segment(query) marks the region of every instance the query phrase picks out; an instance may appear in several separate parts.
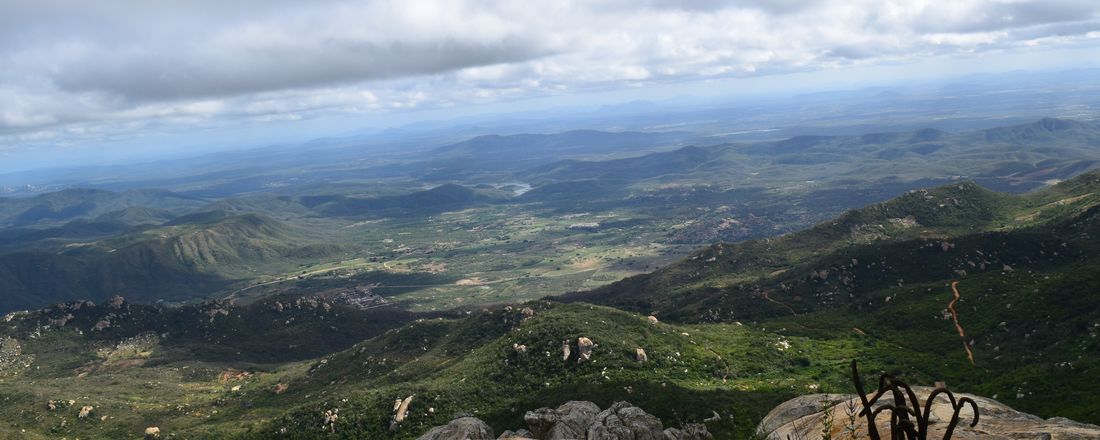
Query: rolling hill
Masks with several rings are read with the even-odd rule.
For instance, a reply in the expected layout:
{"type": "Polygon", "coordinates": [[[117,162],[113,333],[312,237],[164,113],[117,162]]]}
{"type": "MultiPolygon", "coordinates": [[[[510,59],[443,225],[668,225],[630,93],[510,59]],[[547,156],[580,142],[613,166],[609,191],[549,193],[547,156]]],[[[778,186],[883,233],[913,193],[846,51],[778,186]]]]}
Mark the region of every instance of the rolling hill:
{"type": "Polygon", "coordinates": [[[323,215],[340,217],[372,215],[377,216],[392,216],[425,215],[463,208],[492,201],[498,198],[483,191],[456,184],[445,184],[430,189],[401,195],[364,198],[339,195],[305,196],[300,199],[302,204],[323,215]]]}
{"type": "Polygon", "coordinates": [[[431,153],[448,157],[483,157],[495,160],[531,160],[572,155],[596,155],[650,148],[676,143],[688,135],[684,133],[670,132],[649,133],[645,132],[608,132],[592,130],[575,130],[552,134],[487,135],[433,149],[431,153]]]}
{"type": "Polygon", "coordinates": [[[684,145],[693,135],[680,132],[611,132],[592,130],[575,130],[558,133],[542,134],[484,135],[445,145],[417,154],[415,159],[368,168],[364,173],[379,177],[409,177],[435,182],[444,182],[460,180],[474,180],[486,176],[500,176],[564,159],[579,158],[601,158],[636,155],[640,152],[665,150],[684,145]]]}
{"type": "Polygon", "coordinates": [[[1065,264],[1087,255],[1096,246],[1091,237],[1068,227],[1091,219],[1092,209],[1100,200],[1100,172],[1091,172],[1041,191],[1018,196],[993,192],[969,181],[925,190],[914,190],[899,198],[845,213],[836,219],[802,231],[774,238],[734,243],[719,243],[702,250],[687,259],[653,273],[630,278],[598,290],[576,294],[575,298],[645,311],[666,310],[688,316],[705,316],[700,310],[726,303],[718,309],[735,314],[726,319],[756,319],[760,310],[767,310],[764,316],[788,313],[777,299],[801,312],[812,310],[825,291],[834,291],[844,303],[849,294],[879,288],[902,279],[910,281],[957,277],[959,273],[994,272],[1009,267],[1049,264],[1065,264]]]}
{"type": "Polygon", "coordinates": [[[27,198],[0,198],[0,226],[19,226],[36,225],[91,218],[133,207],[141,207],[179,212],[197,208],[207,203],[205,200],[166,191],[152,190],[131,190],[120,192],[92,189],[68,189],[27,198]]]}
{"type": "Polygon", "coordinates": [[[888,182],[927,179],[969,178],[996,190],[1020,193],[1030,191],[1100,166],[1100,124],[1048,118],[1028,124],[955,133],[926,129],[909,132],[881,133],[847,136],[800,136],[778,141],[685,148],[677,151],[656,153],[640,157],[598,161],[565,160],[518,172],[517,177],[542,184],[599,178],[650,186],[667,181],[728,186],[753,185],[775,187],[789,187],[800,182],[812,182],[816,185],[845,185],[851,182],[888,182]]]}
{"type": "Polygon", "coordinates": [[[90,243],[84,246],[69,246],[61,253],[24,251],[0,255],[0,290],[5,294],[0,300],[0,309],[6,310],[39,306],[55,302],[76,299],[102,300],[113,295],[121,295],[143,302],[202,298],[233,283],[231,276],[235,268],[283,262],[295,259],[314,259],[339,251],[339,246],[314,244],[292,228],[275,220],[254,214],[236,215],[214,212],[204,212],[177,219],[166,226],[90,243]]]}
{"type": "Polygon", "coordinates": [[[714,157],[711,150],[698,147],[685,147],[671,152],[652,153],[644,156],[605,161],[592,161],[568,160],[542,166],[522,172],[517,176],[522,180],[529,181],[536,185],[562,180],[575,180],[598,179],[612,181],[628,181],[656,177],[671,174],[687,174],[712,161],[714,157]]]}

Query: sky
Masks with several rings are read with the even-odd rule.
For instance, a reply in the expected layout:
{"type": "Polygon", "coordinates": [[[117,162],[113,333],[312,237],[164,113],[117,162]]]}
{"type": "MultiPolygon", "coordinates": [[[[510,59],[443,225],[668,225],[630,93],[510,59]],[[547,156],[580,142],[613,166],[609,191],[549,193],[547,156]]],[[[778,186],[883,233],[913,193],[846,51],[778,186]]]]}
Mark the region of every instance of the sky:
{"type": "Polygon", "coordinates": [[[0,170],[30,167],[51,157],[94,157],[97,149],[113,148],[145,153],[207,145],[229,146],[283,139],[322,137],[335,132],[465,114],[485,109],[504,111],[535,108],[541,103],[581,103],[707,92],[732,94],[763,84],[795,88],[823,87],[831,81],[870,82],[963,70],[1067,68],[1100,59],[1100,2],[1093,0],[844,0],[575,0],[403,0],[391,1],[293,0],[0,0],[0,170]]]}

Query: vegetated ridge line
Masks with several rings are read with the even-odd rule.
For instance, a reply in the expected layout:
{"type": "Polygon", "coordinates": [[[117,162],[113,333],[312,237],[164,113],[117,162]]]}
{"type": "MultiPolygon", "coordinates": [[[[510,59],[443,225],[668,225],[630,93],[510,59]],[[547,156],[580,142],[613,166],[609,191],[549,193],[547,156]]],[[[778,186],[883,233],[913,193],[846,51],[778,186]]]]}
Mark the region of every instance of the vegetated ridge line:
{"type": "Polygon", "coordinates": [[[951,285],[950,285],[953,292],[953,299],[949,302],[948,307],[959,335],[962,339],[963,345],[970,363],[975,366],[973,354],[969,345],[966,340],[964,329],[959,323],[957,311],[955,307],[961,296],[957,288],[959,281],[952,281],[951,285]]]}

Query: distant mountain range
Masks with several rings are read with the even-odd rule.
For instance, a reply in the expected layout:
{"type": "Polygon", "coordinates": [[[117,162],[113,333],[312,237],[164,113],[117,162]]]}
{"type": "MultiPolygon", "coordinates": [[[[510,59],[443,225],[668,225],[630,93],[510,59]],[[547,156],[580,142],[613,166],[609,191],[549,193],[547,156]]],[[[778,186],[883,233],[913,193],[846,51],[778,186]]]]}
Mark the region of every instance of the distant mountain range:
{"type": "Polygon", "coordinates": [[[1072,176],[1100,165],[1100,128],[1098,124],[1048,118],[1030,124],[956,133],[928,129],[899,133],[879,133],[854,136],[801,136],[779,141],[686,148],[639,157],[604,161],[565,160],[521,171],[517,177],[539,183],[546,183],[596,178],[633,183],[675,181],[724,185],[787,185],[808,180],[824,184],[849,180],[872,182],[880,180],[903,180],[966,177],[998,190],[1023,192],[1072,176]]]}
{"type": "Polygon", "coordinates": [[[310,218],[366,219],[420,218],[444,212],[494,205],[521,206],[562,212],[627,208],[645,210],[652,216],[669,215],[670,206],[684,215],[721,206],[734,210],[724,216],[712,212],[669,234],[677,242],[719,237],[733,239],[758,237],[792,229],[790,210],[806,211],[799,219],[823,219],[813,211],[831,212],[893,195],[906,189],[966,179],[993,189],[1020,193],[1063,180],[1100,165],[1100,125],[1067,120],[1045,119],[1028,124],[957,133],[929,129],[853,136],[803,136],[779,141],[682,148],[608,160],[551,159],[555,157],[613,152],[620,154],[666,148],[684,139],[684,133],[661,133],[576,131],[550,135],[485,136],[445,146],[425,154],[423,160],[394,165],[429,181],[441,178],[432,160],[465,170],[479,169],[482,163],[512,164],[492,171],[491,186],[478,170],[476,178],[402,189],[325,186],[220,199],[156,190],[109,191],[94,189],[72,189],[23,198],[0,198],[0,286],[7,292],[0,308],[25,307],[75,297],[101,298],[117,292],[141,299],[177,299],[206,296],[240,280],[246,266],[290,267],[296,261],[338,253],[341,247],[307,235],[318,234],[289,224],[308,224],[310,218]],[[758,222],[732,232],[716,231],[734,217],[758,222]],[[516,192],[501,183],[531,185],[530,191],[516,192]],[[528,158],[542,164],[522,169],[528,158]]]}
{"type": "Polygon", "coordinates": [[[91,189],[68,189],[27,198],[0,198],[0,226],[23,226],[56,221],[65,221],[77,218],[123,216],[122,212],[111,214],[116,211],[123,211],[129,208],[152,208],[171,211],[189,210],[205,205],[208,201],[193,197],[160,190],[132,190],[119,192],[91,189]]]}

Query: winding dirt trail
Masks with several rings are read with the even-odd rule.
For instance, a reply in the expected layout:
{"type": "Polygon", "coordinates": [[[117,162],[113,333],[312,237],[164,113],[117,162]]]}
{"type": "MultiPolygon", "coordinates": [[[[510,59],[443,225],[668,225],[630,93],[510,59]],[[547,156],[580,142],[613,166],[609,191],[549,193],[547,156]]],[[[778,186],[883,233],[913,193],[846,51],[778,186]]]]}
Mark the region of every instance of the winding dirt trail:
{"type": "Polygon", "coordinates": [[[959,281],[952,281],[951,285],[950,285],[953,292],[953,299],[949,302],[948,307],[953,319],[954,324],[961,339],[969,361],[973,365],[975,365],[973,354],[969,345],[966,340],[964,329],[960,324],[958,318],[958,314],[955,306],[961,296],[957,288],[959,281]]]}
{"type": "Polygon", "coordinates": [[[770,291],[762,291],[762,297],[766,300],[773,303],[783,307],[787,309],[794,316],[798,316],[798,313],[789,305],[785,303],[775,299],[771,298],[770,291]]]}

